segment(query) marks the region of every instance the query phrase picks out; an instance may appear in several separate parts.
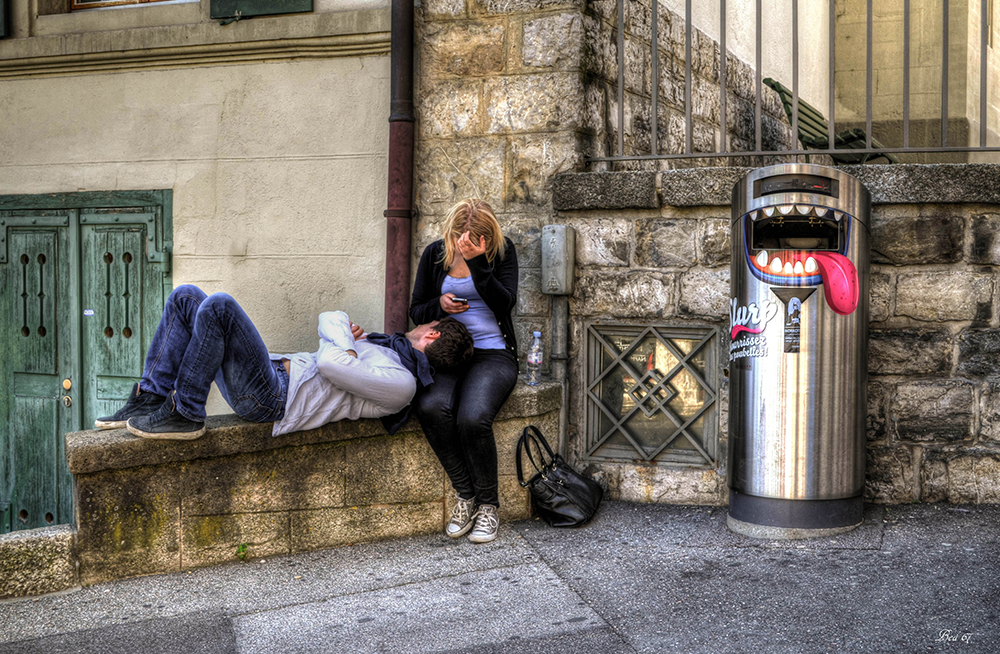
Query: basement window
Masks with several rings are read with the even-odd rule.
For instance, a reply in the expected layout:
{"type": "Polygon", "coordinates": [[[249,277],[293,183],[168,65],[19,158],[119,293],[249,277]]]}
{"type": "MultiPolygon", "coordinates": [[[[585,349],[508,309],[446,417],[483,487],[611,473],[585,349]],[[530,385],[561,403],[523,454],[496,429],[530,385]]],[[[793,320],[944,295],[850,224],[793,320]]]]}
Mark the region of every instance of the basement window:
{"type": "Polygon", "coordinates": [[[715,468],[718,446],[718,410],[717,391],[719,383],[718,331],[713,328],[592,324],[587,329],[585,397],[586,413],[586,459],[651,462],[715,468]]]}

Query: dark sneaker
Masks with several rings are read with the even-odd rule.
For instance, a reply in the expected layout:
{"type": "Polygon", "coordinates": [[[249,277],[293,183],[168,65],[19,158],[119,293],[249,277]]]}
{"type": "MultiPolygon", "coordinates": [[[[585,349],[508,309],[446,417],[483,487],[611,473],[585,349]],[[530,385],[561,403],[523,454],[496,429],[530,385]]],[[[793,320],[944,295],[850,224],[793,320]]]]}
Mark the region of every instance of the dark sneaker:
{"type": "Polygon", "coordinates": [[[194,440],[203,435],[205,431],[205,422],[197,422],[189,420],[177,412],[175,406],[175,390],[161,405],[157,411],[149,415],[130,418],[127,422],[128,432],[143,438],[154,439],[194,440]]]}
{"type": "Polygon", "coordinates": [[[148,415],[154,412],[164,403],[165,397],[151,392],[140,390],[139,384],[135,384],[124,407],[111,416],[97,418],[94,424],[95,428],[103,430],[110,429],[120,429],[126,427],[126,423],[129,418],[148,415]]]}
{"type": "Polygon", "coordinates": [[[446,527],[446,534],[453,538],[457,538],[466,534],[472,529],[476,511],[475,499],[466,500],[456,496],[456,502],[451,515],[449,522],[446,527]]]}
{"type": "Polygon", "coordinates": [[[468,540],[474,543],[485,543],[493,541],[496,538],[498,530],[498,524],[497,507],[488,504],[484,504],[479,507],[475,517],[474,528],[468,536],[468,540]]]}

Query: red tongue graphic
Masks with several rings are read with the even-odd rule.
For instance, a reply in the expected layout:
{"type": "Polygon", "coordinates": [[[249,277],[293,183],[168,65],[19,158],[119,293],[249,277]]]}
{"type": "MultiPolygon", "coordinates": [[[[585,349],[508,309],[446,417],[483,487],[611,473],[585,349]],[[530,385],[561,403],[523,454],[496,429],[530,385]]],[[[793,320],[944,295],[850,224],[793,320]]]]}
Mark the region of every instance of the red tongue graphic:
{"type": "Polygon", "coordinates": [[[842,255],[835,253],[826,253],[814,252],[810,254],[817,261],[822,278],[826,301],[833,311],[842,315],[848,315],[854,312],[857,307],[859,299],[859,285],[857,272],[855,267],[851,261],[842,255]]]}

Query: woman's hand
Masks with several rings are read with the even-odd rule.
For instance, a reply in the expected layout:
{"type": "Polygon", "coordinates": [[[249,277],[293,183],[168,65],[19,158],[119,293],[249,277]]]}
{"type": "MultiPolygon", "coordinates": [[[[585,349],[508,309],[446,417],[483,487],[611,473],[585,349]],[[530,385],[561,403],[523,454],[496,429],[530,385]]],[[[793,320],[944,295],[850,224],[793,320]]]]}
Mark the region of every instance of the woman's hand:
{"type": "Polygon", "coordinates": [[[364,338],[365,334],[364,330],[358,325],[352,322],[350,325],[352,335],[356,341],[364,338]]]}
{"type": "Polygon", "coordinates": [[[456,302],[452,299],[456,296],[451,292],[440,295],[439,303],[443,311],[449,314],[458,314],[467,311],[469,308],[469,304],[462,302],[456,302]]]}
{"type": "Polygon", "coordinates": [[[477,244],[473,239],[470,232],[466,230],[457,241],[456,244],[460,253],[465,260],[469,260],[486,252],[486,244],[484,236],[480,236],[477,244]]]}

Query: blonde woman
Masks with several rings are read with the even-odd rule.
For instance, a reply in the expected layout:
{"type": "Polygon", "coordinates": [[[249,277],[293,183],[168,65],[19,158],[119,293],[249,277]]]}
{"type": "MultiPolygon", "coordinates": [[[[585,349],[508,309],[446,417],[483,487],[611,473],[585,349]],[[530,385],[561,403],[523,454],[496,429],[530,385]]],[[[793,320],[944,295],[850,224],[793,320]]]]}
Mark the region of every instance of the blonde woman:
{"type": "Polygon", "coordinates": [[[428,441],[448,475],[458,498],[446,531],[448,536],[457,538],[467,534],[470,541],[480,543],[494,541],[498,527],[497,511],[499,507],[497,453],[492,424],[496,415],[515,386],[518,370],[511,312],[517,299],[518,269],[517,256],[511,241],[503,236],[492,208],[483,200],[471,199],[457,203],[448,213],[441,239],[426,247],[418,267],[409,314],[417,325],[450,316],[464,323],[474,339],[473,359],[463,367],[435,373],[434,382],[414,400],[417,415],[428,441]]]}

